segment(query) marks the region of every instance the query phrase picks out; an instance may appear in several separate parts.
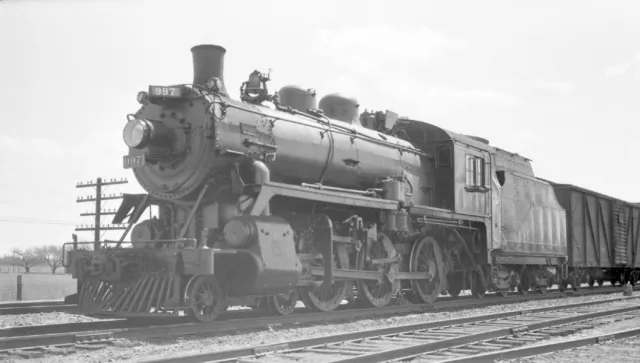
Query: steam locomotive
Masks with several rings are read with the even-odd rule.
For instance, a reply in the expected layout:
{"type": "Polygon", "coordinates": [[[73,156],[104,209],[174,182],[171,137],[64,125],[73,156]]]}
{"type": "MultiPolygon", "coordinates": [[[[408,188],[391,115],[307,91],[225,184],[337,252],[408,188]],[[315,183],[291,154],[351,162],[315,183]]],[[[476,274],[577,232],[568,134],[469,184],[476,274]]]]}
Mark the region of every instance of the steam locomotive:
{"type": "MultiPolygon", "coordinates": [[[[269,94],[269,76],[255,70],[240,87],[240,100],[231,99],[224,83],[224,47],[200,44],[192,48],[194,76],[192,85],[154,86],[138,94],[139,111],[128,115],[122,136],[130,152],[123,157],[123,168],[131,169],[146,194],[126,194],[112,222],[129,224],[119,241],[96,242],[93,246],[65,245],[67,270],[78,280],[78,305],[87,312],[129,316],[187,315],[200,323],[214,320],[230,306],[266,307],[279,314],[291,314],[299,300],[312,311],[331,312],[345,301],[381,308],[400,295],[412,303],[432,303],[444,292],[457,297],[465,288],[481,299],[489,290],[497,293],[543,291],[556,282],[562,290],[570,284],[576,289],[585,278],[595,281],[622,271],[628,279],[636,270],[571,265],[573,249],[568,247],[569,230],[573,225],[555,195],[556,184],[536,177],[527,158],[495,147],[483,138],[454,133],[432,124],[385,111],[360,111],[357,100],[335,92],[316,101],[316,91],[291,85],[269,94]],[[156,209],[157,216],[141,221],[146,210],[156,209]]],[[[638,207],[624,204],[636,226],[638,207]]]]}

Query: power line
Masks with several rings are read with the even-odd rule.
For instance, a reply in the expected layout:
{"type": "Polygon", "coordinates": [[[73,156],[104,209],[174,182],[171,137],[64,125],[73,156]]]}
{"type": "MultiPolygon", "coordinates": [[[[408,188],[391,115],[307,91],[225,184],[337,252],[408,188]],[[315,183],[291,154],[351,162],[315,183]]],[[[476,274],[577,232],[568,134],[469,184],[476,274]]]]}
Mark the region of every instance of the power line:
{"type": "Polygon", "coordinates": [[[74,231],[94,231],[94,247],[97,251],[100,247],[99,242],[101,238],[101,231],[116,230],[123,230],[127,227],[120,225],[101,225],[101,216],[111,214],[112,216],[116,212],[106,211],[102,210],[102,202],[106,200],[122,199],[124,197],[122,194],[118,195],[103,195],[103,188],[110,185],[125,184],[129,182],[125,179],[115,180],[117,179],[104,180],[101,178],[97,178],[95,182],[77,183],[76,188],[80,188],[95,187],[96,193],[95,197],[81,197],[77,199],[76,203],[95,202],[95,212],[91,213],[84,213],[80,216],[95,216],[95,222],[93,226],[84,226],[76,227],[74,231]]]}
{"type": "Polygon", "coordinates": [[[78,224],[71,221],[49,220],[30,219],[24,218],[0,218],[0,222],[14,223],[35,224],[40,224],[63,225],[67,225],[67,226],[71,225],[73,226],[78,224]]]}

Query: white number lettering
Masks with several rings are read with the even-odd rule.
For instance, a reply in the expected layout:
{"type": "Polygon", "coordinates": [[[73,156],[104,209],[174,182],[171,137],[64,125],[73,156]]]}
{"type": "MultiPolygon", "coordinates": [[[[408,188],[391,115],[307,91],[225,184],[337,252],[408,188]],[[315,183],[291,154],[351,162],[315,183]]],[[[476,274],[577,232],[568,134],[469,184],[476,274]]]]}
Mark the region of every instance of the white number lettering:
{"type": "Polygon", "coordinates": [[[157,88],[154,88],[154,92],[156,95],[160,95],[162,92],[160,88],[159,87],[155,87],[157,88]]]}
{"type": "Polygon", "coordinates": [[[170,90],[171,95],[174,96],[176,93],[176,89],[172,88],[170,90]]]}
{"type": "Polygon", "coordinates": [[[162,90],[162,94],[164,95],[168,95],[168,90],[167,88],[163,88],[162,90]]]}

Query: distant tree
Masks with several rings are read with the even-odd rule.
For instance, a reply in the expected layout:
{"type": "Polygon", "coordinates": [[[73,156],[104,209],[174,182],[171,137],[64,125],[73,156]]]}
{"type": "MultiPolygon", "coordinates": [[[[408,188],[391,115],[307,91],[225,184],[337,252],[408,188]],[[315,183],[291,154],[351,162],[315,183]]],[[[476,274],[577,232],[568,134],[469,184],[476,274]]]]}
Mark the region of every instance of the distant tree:
{"type": "Polygon", "coordinates": [[[62,266],[63,258],[62,247],[57,245],[46,245],[41,248],[40,253],[39,253],[41,257],[49,266],[51,268],[52,274],[55,274],[57,269],[62,266]]]}
{"type": "Polygon", "coordinates": [[[35,249],[29,249],[21,250],[16,248],[12,250],[12,254],[14,261],[14,265],[23,267],[25,269],[25,273],[30,273],[31,267],[37,264],[40,260],[40,256],[35,249]]]}

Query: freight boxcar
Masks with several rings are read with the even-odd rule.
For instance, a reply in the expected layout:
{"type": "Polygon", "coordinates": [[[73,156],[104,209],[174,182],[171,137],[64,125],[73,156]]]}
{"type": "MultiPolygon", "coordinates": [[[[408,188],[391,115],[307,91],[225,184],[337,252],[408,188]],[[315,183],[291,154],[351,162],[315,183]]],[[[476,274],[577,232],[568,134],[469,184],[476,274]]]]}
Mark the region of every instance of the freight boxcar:
{"type": "Polygon", "coordinates": [[[564,281],[563,288],[566,283],[585,282],[592,286],[596,283],[602,285],[605,280],[609,280],[612,284],[624,284],[628,282],[635,284],[639,277],[636,269],[640,268],[640,205],[627,202],[573,185],[550,182],[554,188],[558,201],[566,211],[568,255],[568,281],[564,281]]]}

